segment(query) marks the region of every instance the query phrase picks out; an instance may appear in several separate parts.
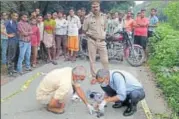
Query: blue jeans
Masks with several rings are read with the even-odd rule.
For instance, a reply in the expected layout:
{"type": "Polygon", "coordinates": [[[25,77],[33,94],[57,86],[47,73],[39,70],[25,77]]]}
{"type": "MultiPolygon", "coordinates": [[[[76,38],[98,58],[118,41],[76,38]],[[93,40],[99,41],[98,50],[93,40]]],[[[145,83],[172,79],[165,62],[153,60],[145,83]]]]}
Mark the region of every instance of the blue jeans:
{"type": "Polygon", "coordinates": [[[1,60],[2,64],[6,64],[7,62],[7,43],[8,39],[2,39],[1,42],[1,60]]]}
{"type": "Polygon", "coordinates": [[[24,60],[24,56],[25,58],[25,60],[26,68],[29,69],[31,68],[30,64],[31,50],[31,44],[32,43],[28,42],[19,41],[19,51],[20,51],[17,65],[17,70],[18,72],[22,72],[22,63],[24,60]]]}

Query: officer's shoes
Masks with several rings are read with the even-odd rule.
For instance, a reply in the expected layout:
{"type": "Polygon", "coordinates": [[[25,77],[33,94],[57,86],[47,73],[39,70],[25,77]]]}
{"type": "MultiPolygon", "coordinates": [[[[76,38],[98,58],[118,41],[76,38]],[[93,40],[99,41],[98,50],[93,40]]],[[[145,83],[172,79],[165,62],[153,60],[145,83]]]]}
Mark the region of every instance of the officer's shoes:
{"type": "Polygon", "coordinates": [[[114,108],[122,108],[120,107],[124,106],[122,102],[118,102],[113,105],[111,106],[114,108]]]}
{"type": "Polygon", "coordinates": [[[137,110],[137,107],[135,106],[131,106],[133,107],[126,107],[128,108],[124,111],[123,115],[126,116],[130,116],[134,114],[137,110]]]}

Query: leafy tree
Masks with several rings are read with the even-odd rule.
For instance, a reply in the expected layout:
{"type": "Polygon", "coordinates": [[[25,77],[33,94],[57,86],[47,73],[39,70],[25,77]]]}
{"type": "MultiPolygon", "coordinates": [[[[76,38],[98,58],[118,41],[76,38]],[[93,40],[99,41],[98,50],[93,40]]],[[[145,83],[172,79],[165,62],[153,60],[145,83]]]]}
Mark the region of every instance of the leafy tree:
{"type": "MultiPolygon", "coordinates": [[[[1,5],[1,10],[4,11],[10,11],[12,8],[18,11],[29,11],[33,10],[37,7],[40,8],[41,12],[44,14],[48,11],[52,11],[60,9],[63,9],[66,13],[68,12],[70,7],[72,7],[76,9],[77,10],[83,7],[87,9],[87,11],[90,11],[91,6],[89,1],[36,1],[38,2],[30,1],[3,1],[1,5]]],[[[128,10],[128,8],[134,5],[134,2],[128,1],[102,1],[101,4],[101,10],[104,11],[108,11],[113,10],[117,11],[124,10],[124,11],[128,10]]]]}
{"type": "Polygon", "coordinates": [[[172,2],[174,1],[170,2],[169,3],[167,7],[166,9],[165,7],[165,11],[164,11],[168,18],[168,21],[171,26],[173,26],[173,28],[178,29],[179,29],[179,2],[172,2]]]}

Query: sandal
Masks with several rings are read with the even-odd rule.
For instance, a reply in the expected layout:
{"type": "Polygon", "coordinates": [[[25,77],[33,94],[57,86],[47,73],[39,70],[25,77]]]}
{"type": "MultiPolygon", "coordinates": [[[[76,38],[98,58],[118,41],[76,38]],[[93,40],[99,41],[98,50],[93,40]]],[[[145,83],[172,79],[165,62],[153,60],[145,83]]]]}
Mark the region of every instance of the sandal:
{"type": "Polygon", "coordinates": [[[54,65],[55,65],[59,64],[55,61],[52,61],[53,66],[54,65]]]}

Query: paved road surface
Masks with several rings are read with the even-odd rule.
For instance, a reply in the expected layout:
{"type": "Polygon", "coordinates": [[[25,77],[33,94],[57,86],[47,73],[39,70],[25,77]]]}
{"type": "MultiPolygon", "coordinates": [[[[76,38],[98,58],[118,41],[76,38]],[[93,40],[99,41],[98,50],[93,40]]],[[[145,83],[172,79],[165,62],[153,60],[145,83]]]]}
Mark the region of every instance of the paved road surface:
{"type": "MultiPolygon", "coordinates": [[[[58,115],[47,112],[44,106],[38,103],[35,99],[35,92],[40,80],[42,80],[43,76],[38,77],[40,78],[35,79],[27,90],[15,96],[11,99],[6,101],[1,104],[1,115],[2,119],[85,119],[94,119],[98,118],[94,115],[89,115],[86,109],[84,104],[80,102],[71,102],[67,105],[66,109],[66,113],[62,115],[58,115]]],[[[82,83],[82,87],[85,91],[90,88],[90,89],[98,91],[102,91],[101,90],[98,85],[91,86],[90,84],[89,65],[88,61],[82,60],[80,60],[75,63],[67,62],[63,62],[63,60],[58,61],[59,65],[55,66],[51,64],[47,64],[39,68],[34,69],[33,71],[16,78],[16,79],[6,84],[1,87],[1,98],[6,96],[19,89],[24,82],[30,77],[36,73],[39,72],[44,72],[46,73],[56,68],[59,68],[67,66],[71,66],[73,67],[77,65],[83,65],[87,68],[88,72],[88,76],[86,80],[82,83]]],[[[110,69],[117,69],[119,68],[130,72],[138,78],[140,82],[144,85],[146,92],[148,96],[148,93],[150,97],[147,96],[146,98],[150,99],[150,98],[157,102],[157,100],[153,99],[152,95],[156,95],[154,94],[150,94],[152,92],[151,91],[150,86],[145,86],[146,85],[148,85],[146,81],[147,79],[147,75],[146,71],[144,67],[140,67],[136,68],[130,66],[126,63],[121,64],[121,63],[116,64],[114,62],[110,64],[110,69]]],[[[122,114],[125,109],[126,108],[118,109],[112,109],[112,104],[108,104],[105,115],[104,117],[101,117],[101,119],[146,119],[145,114],[142,107],[141,108],[141,104],[138,105],[138,109],[137,113],[132,116],[128,117],[123,117],[122,114]]],[[[160,107],[153,108],[154,111],[159,111],[157,112],[163,111],[160,107]]],[[[101,65],[98,61],[97,65],[97,69],[101,67],[101,65]]],[[[162,102],[159,98],[158,102],[162,102]]],[[[150,102],[151,104],[154,102],[150,102]]]]}

